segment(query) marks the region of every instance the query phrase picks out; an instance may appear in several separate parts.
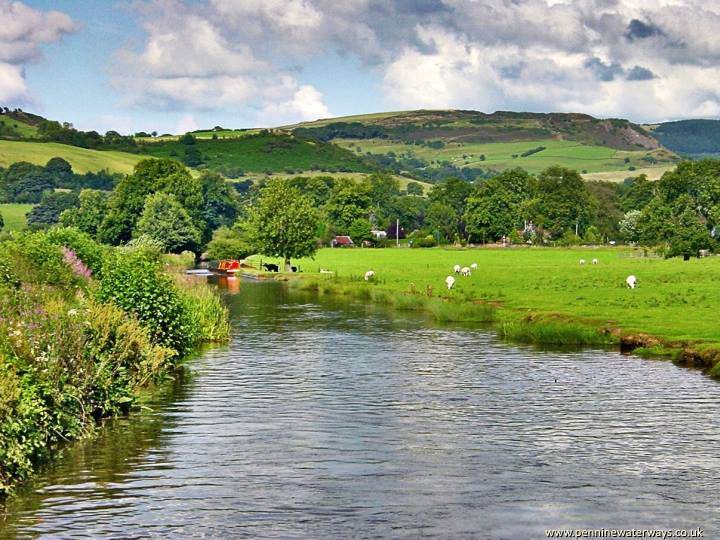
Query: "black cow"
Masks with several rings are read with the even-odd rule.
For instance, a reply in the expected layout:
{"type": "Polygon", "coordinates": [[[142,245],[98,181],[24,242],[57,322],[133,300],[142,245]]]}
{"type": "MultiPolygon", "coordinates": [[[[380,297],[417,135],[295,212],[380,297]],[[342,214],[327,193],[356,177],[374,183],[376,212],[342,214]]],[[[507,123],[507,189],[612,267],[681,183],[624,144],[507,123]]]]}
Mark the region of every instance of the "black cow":
{"type": "Polygon", "coordinates": [[[276,264],[272,264],[267,263],[263,264],[263,266],[267,272],[279,272],[279,266],[276,264]]]}

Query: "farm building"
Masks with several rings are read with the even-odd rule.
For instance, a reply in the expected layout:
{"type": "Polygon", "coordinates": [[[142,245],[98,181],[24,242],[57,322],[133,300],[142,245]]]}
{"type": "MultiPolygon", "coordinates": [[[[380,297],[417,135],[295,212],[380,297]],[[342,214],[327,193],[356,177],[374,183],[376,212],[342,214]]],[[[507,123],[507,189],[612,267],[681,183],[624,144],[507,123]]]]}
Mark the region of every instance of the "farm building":
{"type": "Polygon", "coordinates": [[[330,243],[331,247],[354,247],[355,244],[350,236],[335,236],[330,243]]]}

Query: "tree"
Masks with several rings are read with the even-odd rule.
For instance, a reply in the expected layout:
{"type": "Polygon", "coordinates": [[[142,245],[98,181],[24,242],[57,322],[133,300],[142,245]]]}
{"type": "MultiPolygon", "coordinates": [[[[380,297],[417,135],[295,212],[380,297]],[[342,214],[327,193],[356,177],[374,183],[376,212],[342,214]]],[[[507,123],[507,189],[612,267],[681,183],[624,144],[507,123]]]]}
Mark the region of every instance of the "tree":
{"type": "Polygon", "coordinates": [[[205,224],[205,235],[203,240],[210,239],[206,237],[221,226],[229,227],[234,223],[238,215],[239,207],[239,201],[236,192],[224,178],[218,174],[205,171],[201,175],[199,179],[202,195],[203,202],[202,211],[202,219],[205,224]]]}
{"type": "Polygon", "coordinates": [[[406,194],[414,196],[421,196],[425,193],[423,187],[419,182],[409,181],[406,187],[406,194]]]}
{"type": "Polygon", "coordinates": [[[30,228],[36,229],[49,226],[58,223],[61,213],[66,210],[79,206],[79,199],[77,193],[73,192],[46,192],[43,196],[40,203],[31,210],[27,215],[27,223],[30,228]]]}
{"type": "Polygon", "coordinates": [[[2,215],[0,212],[0,230],[1,232],[4,227],[4,220],[2,215]]]}
{"type": "Polygon", "coordinates": [[[46,171],[54,180],[55,184],[59,186],[69,183],[73,176],[73,172],[71,164],[61,157],[54,157],[49,160],[45,166],[46,171]]]}
{"type": "Polygon", "coordinates": [[[366,182],[359,183],[347,178],[342,178],[337,180],[324,207],[328,220],[336,230],[343,233],[347,232],[352,222],[358,219],[368,218],[371,207],[370,185],[366,182]]]}
{"type": "Polygon", "coordinates": [[[167,252],[178,253],[186,250],[197,251],[200,241],[200,235],[188,213],[173,195],[165,193],[157,193],[147,197],[141,216],[134,231],[134,237],[147,236],[161,243],[167,252]]]}
{"type": "Polygon", "coordinates": [[[83,189],[79,195],[79,206],[65,210],[60,214],[59,219],[60,223],[67,227],[75,227],[95,238],[107,212],[108,206],[108,202],[110,194],[104,191],[89,189],[83,189]]]}
{"type": "Polygon", "coordinates": [[[244,259],[253,253],[253,249],[247,237],[247,233],[241,225],[239,224],[230,228],[224,226],[214,231],[213,237],[207,246],[207,252],[208,256],[211,260],[232,259],[244,259]]]}
{"type": "Polygon", "coordinates": [[[371,223],[366,219],[360,219],[353,221],[348,230],[348,233],[356,244],[360,243],[364,241],[369,241],[373,239],[371,223]]]}
{"type": "Polygon", "coordinates": [[[502,189],[492,188],[497,185],[493,183],[468,199],[466,215],[467,231],[471,238],[484,241],[495,241],[515,230],[519,224],[519,206],[515,204],[508,192],[502,189]]]}
{"type": "Polygon", "coordinates": [[[537,210],[539,214],[535,216],[535,221],[542,225],[553,237],[558,238],[568,229],[575,230],[576,225],[581,232],[589,222],[591,215],[591,200],[586,186],[580,174],[573,170],[558,166],[553,166],[541,172],[538,178],[538,200],[537,210]]]}
{"type": "Polygon", "coordinates": [[[466,209],[466,202],[473,190],[473,186],[466,181],[456,178],[449,178],[448,180],[434,186],[429,195],[430,203],[440,203],[446,207],[450,207],[453,211],[454,223],[454,232],[448,237],[451,238],[457,233],[464,236],[465,230],[464,217],[466,209]]]}
{"type": "Polygon", "coordinates": [[[457,231],[458,220],[455,211],[453,207],[440,201],[436,201],[431,203],[427,211],[425,218],[425,227],[431,232],[438,231],[443,239],[452,240],[457,231]]]}
{"type": "Polygon", "coordinates": [[[267,256],[275,256],[284,258],[285,270],[289,272],[291,258],[313,256],[317,248],[315,235],[319,225],[319,220],[311,199],[304,195],[298,190],[289,186],[286,180],[271,180],[263,190],[257,202],[250,210],[249,230],[251,242],[259,252],[267,256]]]}
{"type": "Polygon", "coordinates": [[[643,174],[637,177],[626,179],[621,188],[622,192],[620,203],[623,211],[628,212],[632,210],[642,210],[650,201],[654,196],[654,184],[648,180],[647,176],[643,174]]]}
{"type": "Polygon", "coordinates": [[[43,167],[26,162],[13,163],[6,171],[0,184],[0,196],[5,202],[26,203],[39,203],[44,192],[53,190],[55,186],[51,176],[47,173],[43,167]]]}
{"type": "Polygon", "coordinates": [[[684,260],[688,260],[693,256],[698,257],[700,249],[707,249],[711,247],[712,239],[709,235],[707,229],[700,219],[696,211],[691,206],[688,206],[676,217],[673,235],[670,237],[669,248],[665,257],[683,256],[684,260]]]}
{"type": "Polygon", "coordinates": [[[187,172],[182,164],[170,159],[148,159],[140,162],[135,166],[133,174],[126,177],[118,184],[108,204],[108,211],[98,231],[98,238],[101,242],[115,244],[129,241],[132,236],[133,229],[143,209],[147,196],[157,191],[161,181],[175,174],[187,175],[187,172]]]}
{"type": "Polygon", "coordinates": [[[624,214],[623,218],[619,223],[619,231],[623,239],[628,242],[635,243],[640,240],[640,236],[639,223],[643,213],[639,210],[630,210],[624,214]]]}

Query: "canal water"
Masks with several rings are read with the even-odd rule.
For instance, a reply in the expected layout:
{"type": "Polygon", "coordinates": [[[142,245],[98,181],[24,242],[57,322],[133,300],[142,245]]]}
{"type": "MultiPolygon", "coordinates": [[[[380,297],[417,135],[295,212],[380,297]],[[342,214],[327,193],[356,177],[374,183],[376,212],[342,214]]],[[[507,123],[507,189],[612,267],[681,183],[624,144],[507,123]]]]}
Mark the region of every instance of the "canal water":
{"type": "Polygon", "coordinates": [[[606,351],[556,352],[503,344],[491,330],[429,324],[422,316],[290,291],[278,283],[245,282],[228,299],[235,329],[230,346],[212,349],[191,363],[192,377],[169,388],[137,416],[109,422],[99,438],[66,448],[61,458],[9,501],[0,522],[0,537],[16,538],[377,538],[545,538],[545,529],[611,528],[704,529],[706,538],[720,538],[717,496],[720,485],[720,444],[719,385],[698,372],[606,351]]]}

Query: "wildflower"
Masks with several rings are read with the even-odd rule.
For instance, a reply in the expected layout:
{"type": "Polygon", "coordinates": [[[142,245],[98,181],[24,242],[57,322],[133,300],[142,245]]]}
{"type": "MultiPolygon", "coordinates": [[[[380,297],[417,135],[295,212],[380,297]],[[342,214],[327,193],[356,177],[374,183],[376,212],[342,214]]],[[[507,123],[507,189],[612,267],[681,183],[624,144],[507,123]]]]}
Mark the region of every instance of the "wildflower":
{"type": "Polygon", "coordinates": [[[62,250],[64,255],[64,260],[66,264],[68,264],[75,274],[81,277],[89,278],[92,274],[91,270],[87,267],[74,251],[63,246],[62,250]]]}
{"type": "Polygon", "coordinates": [[[71,309],[67,312],[69,316],[73,316],[73,317],[77,315],[78,314],[78,310],[76,309],[71,309]]]}

